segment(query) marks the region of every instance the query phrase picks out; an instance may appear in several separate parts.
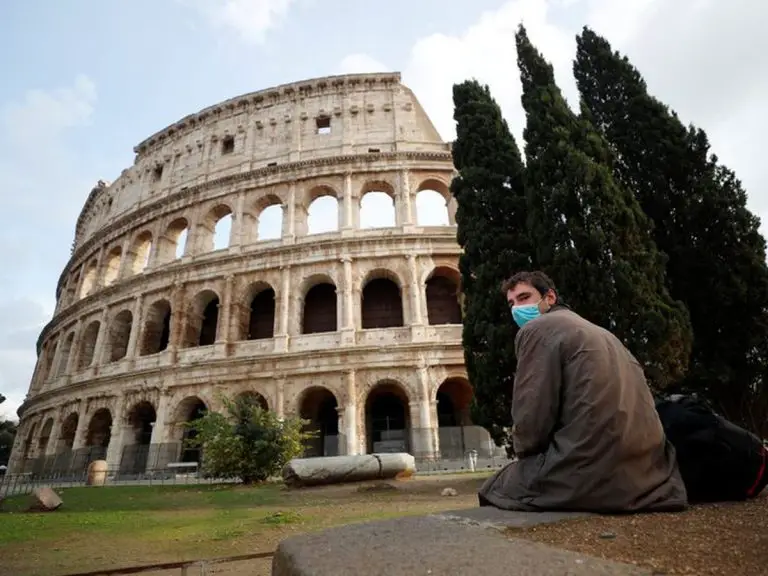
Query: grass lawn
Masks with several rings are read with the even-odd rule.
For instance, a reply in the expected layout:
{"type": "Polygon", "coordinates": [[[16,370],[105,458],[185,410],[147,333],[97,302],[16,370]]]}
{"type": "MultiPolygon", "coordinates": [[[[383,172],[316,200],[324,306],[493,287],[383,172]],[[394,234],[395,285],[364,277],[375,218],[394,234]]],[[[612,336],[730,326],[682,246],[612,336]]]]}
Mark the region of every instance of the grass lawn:
{"type": "MultiPolygon", "coordinates": [[[[486,474],[464,474],[455,476],[421,477],[390,483],[396,490],[365,490],[370,484],[289,490],[276,483],[256,487],[220,486],[160,486],[82,487],[57,490],[65,504],[58,510],[50,513],[27,513],[30,496],[11,497],[0,507],[0,574],[18,576],[55,576],[98,569],[272,551],[280,540],[289,535],[347,523],[476,506],[476,489],[486,474]],[[439,492],[448,485],[459,492],[458,497],[442,497],[439,492]]],[[[215,574],[235,574],[222,566],[215,574]]]]}

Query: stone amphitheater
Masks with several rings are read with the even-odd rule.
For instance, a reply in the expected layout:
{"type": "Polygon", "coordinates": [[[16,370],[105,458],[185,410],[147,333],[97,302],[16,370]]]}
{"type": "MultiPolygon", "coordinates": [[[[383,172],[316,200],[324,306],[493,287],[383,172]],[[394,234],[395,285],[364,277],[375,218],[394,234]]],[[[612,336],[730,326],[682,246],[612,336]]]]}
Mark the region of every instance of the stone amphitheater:
{"type": "Polygon", "coordinates": [[[105,458],[114,474],[140,474],[199,459],[199,454],[183,446],[187,422],[207,409],[222,409],[221,397],[248,394],[279,416],[296,414],[310,421],[318,436],[305,447],[307,456],[408,450],[422,462],[464,457],[472,448],[487,456],[497,453],[486,431],[470,422],[469,405],[472,393],[463,364],[455,203],[448,190],[454,172],[449,143],[444,142],[411,90],[402,84],[398,73],[332,76],[289,84],[233,98],[181,119],[135,146],[135,163],[110,184],[100,182],[91,192],[78,218],[71,257],[59,277],[56,311],[39,336],[37,363],[21,415],[9,472],[80,472],[94,459],[105,458]]]}

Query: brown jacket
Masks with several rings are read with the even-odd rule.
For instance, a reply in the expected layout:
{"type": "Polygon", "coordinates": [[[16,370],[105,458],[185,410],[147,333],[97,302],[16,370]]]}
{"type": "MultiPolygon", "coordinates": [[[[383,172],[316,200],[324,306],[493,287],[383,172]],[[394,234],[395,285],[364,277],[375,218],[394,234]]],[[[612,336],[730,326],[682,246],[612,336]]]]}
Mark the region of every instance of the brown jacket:
{"type": "Polygon", "coordinates": [[[512,407],[514,448],[518,458],[487,480],[480,489],[479,498],[499,508],[517,510],[582,510],[607,513],[646,510],[679,510],[687,506],[687,495],[677,464],[674,449],[666,439],[641,366],[616,337],[561,305],[525,325],[518,333],[515,344],[518,361],[512,407]]]}

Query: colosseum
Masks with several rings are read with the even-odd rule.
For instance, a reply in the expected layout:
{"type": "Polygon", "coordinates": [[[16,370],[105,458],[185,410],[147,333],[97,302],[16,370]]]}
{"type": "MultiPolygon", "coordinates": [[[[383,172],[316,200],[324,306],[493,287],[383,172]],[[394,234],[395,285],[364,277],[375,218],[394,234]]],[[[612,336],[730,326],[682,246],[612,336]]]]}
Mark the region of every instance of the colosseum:
{"type": "Polygon", "coordinates": [[[71,257],[59,277],[55,313],[39,335],[37,364],[20,414],[20,425],[9,468],[11,472],[63,473],[83,470],[93,459],[106,459],[113,473],[128,476],[199,461],[199,454],[183,445],[187,422],[208,409],[221,410],[221,397],[249,394],[278,415],[300,414],[318,434],[306,447],[307,456],[408,450],[421,462],[462,457],[472,448],[487,456],[498,453],[485,430],[470,423],[469,408],[472,392],[463,364],[455,203],[448,189],[454,173],[449,143],[444,142],[411,90],[402,84],[398,73],[336,76],[297,82],[233,98],[183,118],[135,146],[135,163],[110,184],[101,182],[91,191],[77,221],[71,257]]]}

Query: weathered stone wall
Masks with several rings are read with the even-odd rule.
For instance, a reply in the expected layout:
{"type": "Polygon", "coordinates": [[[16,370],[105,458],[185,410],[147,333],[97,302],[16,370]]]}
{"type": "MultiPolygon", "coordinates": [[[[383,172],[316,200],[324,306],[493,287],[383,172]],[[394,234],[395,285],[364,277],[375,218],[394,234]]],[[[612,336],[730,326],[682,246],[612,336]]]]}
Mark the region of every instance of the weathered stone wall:
{"type": "MultiPolygon", "coordinates": [[[[455,240],[455,204],[447,189],[454,172],[450,153],[411,92],[399,83],[399,76],[377,74],[312,80],[239,97],[183,119],[138,145],[136,163],[111,184],[100,183],[90,195],[79,220],[73,254],[60,279],[55,316],[39,335],[39,358],[24,406],[12,462],[103,443],[113,465],[127,444],[177,442],[194,405],[219,408],[218,393],[257,392],[270,410],[334,422],[347,454],[371,451],[372,402],[381,396],[399,399],[406,429],[436,430],[438,389],[448,381],[456,411],[468,410],[458,302],[458,246],[455,240]],[[363,229],[360,225],[361,198],[378,190],[394,200],[394,226],[363,229]],[[310,204],[327,195],[338,202],[338,230],[316,234],[308,233],[310,204]],[[415,198],[425,190],[444,197],[447,226],[421,226],[415,198]],[[282,210],[282,231],[275,239],[259,238],[260,215],[271,206],[282,210]],[[232,218],[228,246],[214,246],[215,227],[225,218],[232,218]],[[330,133],[317,134],[317,119],[330,118],[330,133]],[[140,422],[155,419],[150,428],[140,422]]],[[[423,454],[438,452],[437,433],[409,438],[410,449],[423,454]]]]}

